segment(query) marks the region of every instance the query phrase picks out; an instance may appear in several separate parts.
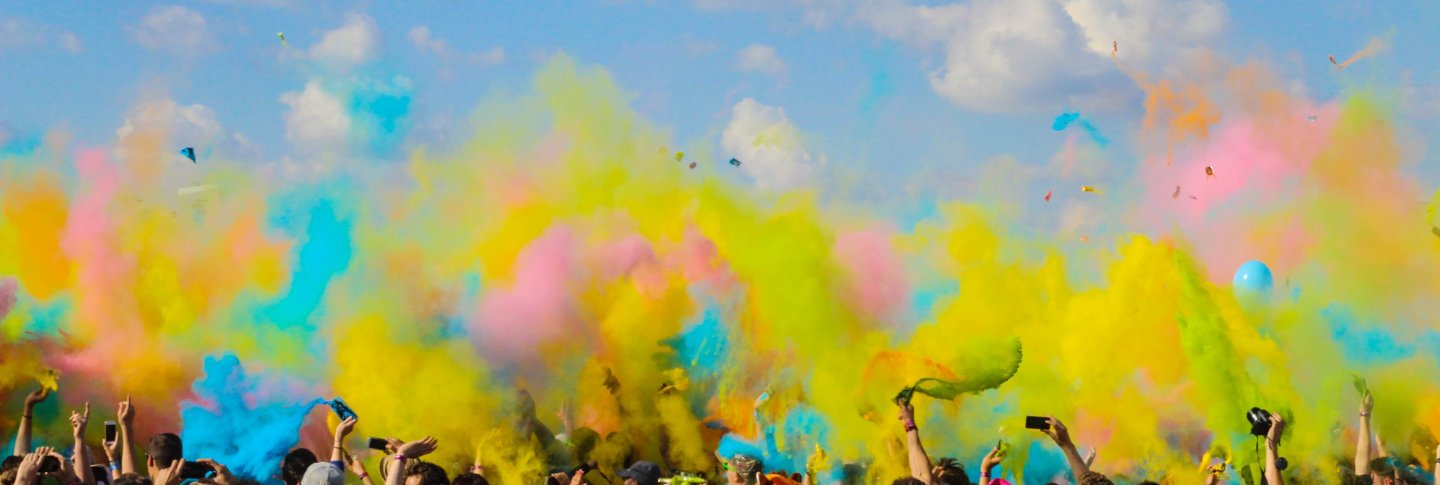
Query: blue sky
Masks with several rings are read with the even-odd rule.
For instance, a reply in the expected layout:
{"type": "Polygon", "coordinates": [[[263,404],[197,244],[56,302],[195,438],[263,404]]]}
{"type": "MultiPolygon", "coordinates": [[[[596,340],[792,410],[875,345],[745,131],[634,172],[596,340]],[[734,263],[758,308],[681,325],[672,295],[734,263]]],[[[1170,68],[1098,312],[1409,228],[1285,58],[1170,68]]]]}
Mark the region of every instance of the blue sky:
{"type": "MultiPolygon", "coordinates": [[[[287,136],[285,93],[299,93],[311,80],[364,77],[407,95],[410,128],[400,146],[444,146],[465,133],[470,114],[485,97],[525,91],[538,67],[553,53],[565,52],[582,63],[603,66],[632,97],[632,106],[655,124],[672,128],[675,141],[706,139],[718,146],[735,104],[746,97],[779,109],[804,135],[807,145],[833,163],[899,182],[910,168],[925,166],[967,166],[1005,155],[1042,165],[1064,142],[1050,128],[1053,117],[1066,109],[1079,109],[1116,143],[1108,149],[1121,164],[1134,163],[1133,134],[1142,113],[1140,89],[1077,43],[1076,32],[1114,27],[1101,20],[1060,19],[1057,48],[996,47],[996,55],[1028,60],[1001,66],[1034,84],[1007,91],[1006,83],[983,79],[997,72],[964,57],[984,53],[994,38],[966,38],[979,27],[1009,21],[1006,28],[1047,32],[1036,12],[1065,13],[1056,6],[1082,4],[1130,16],[1117,37],[1142,39],[1119,46],[1126,54],[1149,49],[1137,65],[1151,72],[1164,72],[1191,50],[1205,48],[1232,62],[1260,61],[1315,99],[1332,100],[1345,89],[1367,88],[1400,94],[1406,123],[1427,139],[1440,125],[1440,60],[1432,54],[1439,41],[1440,3],[1416,2],[1379,10],[1361,1],[1265,2],[1071,0],[1067,2],[960,2],[952,24],[927,27],[947,2],[812,0],[769,2],[743,0],[653,1],[324,2],[231,0],[208,2],[5,2],[0,9],[0,125],[23,135],[64,127],[82,147],[110,143],[141,100],[162,98],[207,108],[224,132],[242,134],[257,158],[297,157],[304,147],[287,136]],[[326,34],[346,27],[353,18],[370,24],[375,42],[361,61],[338,71],[309,56],[326,34]],[[1387,40],[1389,49],[1339,77],[1325,56],[1347,57],[1375,36],[1387,40]],[[963,73],[959,95],[946,95],[930,79],[947,67],[963,73]],[[1192,33],[1176,33],[1175,23],[1198,17],[1196,7],[1218,15],[1192,33]],[[275,32],[285,32],[288,47],[281,47],[275,32]]],[[[1428,168],[1438,159],[1431,149],[1423,154],[1428,168]]],[[[1421,168],[1432,184],[1436,170],[1421,168]]]]}

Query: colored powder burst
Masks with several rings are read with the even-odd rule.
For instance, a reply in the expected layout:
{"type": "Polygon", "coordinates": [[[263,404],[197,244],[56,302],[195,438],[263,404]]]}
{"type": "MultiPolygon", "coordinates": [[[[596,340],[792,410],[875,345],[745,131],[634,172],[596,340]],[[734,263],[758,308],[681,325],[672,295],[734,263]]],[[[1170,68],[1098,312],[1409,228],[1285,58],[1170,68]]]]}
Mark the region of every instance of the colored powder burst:
{"type": "Polygon", "coordinates": [[[187,460],[210,458],[226,465],[237,475],[276,484],[274,477],[285,454],[299,442],[298,432],[309,410],[324,400],[297,401],[287,395],[264,395],[266,387],[274,384],[261,377],[248,375],[234,354],[204,358],[204,377],[195,382],[193,390],[198,401],[187,401],[181,404],[181,437],[187,460]]]}
{"type": "MultiPolygon", "coordinates": [[[[321,429],[302,429],[307,404],[282,375],[343,395],[362,417],[366,434],[439,438],[436,463],[463,463],[479,455],[512,483],[544,471],[554,448],[517,431],[517,387],[537,396],[535,416],[553,429],[560,401],[567,402],[576,425],[605,438],[593,453],[610,468],[629,458],[705,466],[704,448],[748,452],[793,470],[818,443],[837,464],[866,463],[875,479],[903,475],[891,398],[921,378],[975,383],[952,401],[916,399],[926,431],[926,442],[974,462],[995,438],[1013,442],[1012,474],[1039,482],[1063,473],[1065,461],[1041,435],[1020,429],[1023,414],[1052,414],[1067,422],[1081,448],[1098,447],[1104,472],[1182,475],[1205,449],[1246,446],[1243,410],[1262,405],[1298,416],[1284,451],[1296,466],[1328,462],[1336,446],[1330,424],[1353,417],[1348,378],[1363,372],[1385,401],[1383,427],[1440,431],[1440,402],[1430,323],[1440,311],[1440,244],[1421,221],[1436,221],[1417,201],[1433,198],[1383,96],[1356,91],[1330,103],[1300,98],[1247,68],[1235,68],[1222,87],[1168,79],[1141,82],[1148,99],[1133,176],[1078,162],[1052,176],[1074,187],[1094,183],[1108,192],[1085,202],[1090,246],[1054,234],[1056,222],[1006,198],[1009,189],[940,195],[896,190],[896,200],[854,197],[818,181],[784,193],[647,165],[650,158],[674,169],[667,130],[637,115],[609,73],[560,57],[541,69],[529,93],[477,106],[474,133],[454,152],[415,150],[404,162],[306,171],[296,178],[215,152],[200,175],[162,164],[180,144],[162,127],[139,127],[112,149],[55,152],[12,138],[0,166],[0,305],[5,304],[0,389],[14,393],[49,369],[62,370],[65,403],[135,395],[147,426],[182,430],[189,456],[217,458],[242,474],[269,478],[280,455],[296,443],[326,443],[321,429]],[[1239,305],[1229,285],[1236,266],[1252,258],[1270,263],[1278,292],[1305,291],[1256,310],[1239,305]],[[194,176],[223,187],[211,208],[193,216],[173,201],[171,182],[194,176]],[[770,391],[769,429],[754,437],[753,401],[770,391]],[[663,399],[654,390],[679,380],[688,385],[663,399]],[[1178,184],[1202,200],[1171,197],[1178,184]],[[1296,113],[1321,113],[1314,124],[1296,113]]],[[[348,107],[353,123],[344,147],[360,157],[395,162],[411,120],[411,86],[398,82],[357,88],[348,107]]],[[[1055,118],[1056,131],[1078,125],[1098,146],[1110,141],[1076,111],[1055,118]]],[[[1023,167],[1005,186],[1029,184],[1036,167],[1023,167]]],[[[61,417],[42,414],[42,426],[65,430],[61,417]]]]}

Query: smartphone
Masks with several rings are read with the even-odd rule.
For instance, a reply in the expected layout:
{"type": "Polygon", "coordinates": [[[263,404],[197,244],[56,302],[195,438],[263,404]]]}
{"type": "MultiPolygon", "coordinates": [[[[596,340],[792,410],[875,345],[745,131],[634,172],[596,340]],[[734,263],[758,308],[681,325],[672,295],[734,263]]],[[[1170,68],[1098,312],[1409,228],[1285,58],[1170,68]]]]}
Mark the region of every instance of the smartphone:
{"type": "Polygon", "coordinates": [[[105,443],[112,443],[116,441],[117,437],[117,423],[114,421],[105,421],[105,443]]]}
{"type": "Polygon", "coordinates": [[[571,471],[570,475],[573,476],[577,474],[582,472],[587,473],[591,471],[591,466],[587,463],[583,463],[571,471]]]}
{"type": "Polygon", "coordinates": [[[1039,416],[1026,416],[1026,423],[1025,427],[1028,429],[1032,429],[1044,431],[1049,429],[1048,417],[1039,416]]]}
{"type": "Polygon", "coordinates": [[[331,408],[342,421],[352,418],[359,418],[356,414],[343,400],[337,397],[330,402],[331,408]]]}
{"type": "Polygon", "coordinates": [[[210,466],[200,463],[187,461],[181,466],[180,479],[191,479],[200,480],[208,477],[213,470],[210,466]]]}
{"type": "Polygon", "coordinates": [[[374,450],[385,452],[389,450],[387,450],[388,443],[386,439],[382,438],[371,437],[369,440],[368,448],[374,450]]]}
{"type": "Polygon", "coordinates": [[[56,473],[61,470],[59,459],[53,456],[43,456],[38,472],[43,475],[56,473]]]}
{"type": "Polygon", "coordinates": [[[109,476],[109,471],[107,467],[102,465],[93,465],[90,467],[97,484],[108,484],[112,481],[109,476]]]}

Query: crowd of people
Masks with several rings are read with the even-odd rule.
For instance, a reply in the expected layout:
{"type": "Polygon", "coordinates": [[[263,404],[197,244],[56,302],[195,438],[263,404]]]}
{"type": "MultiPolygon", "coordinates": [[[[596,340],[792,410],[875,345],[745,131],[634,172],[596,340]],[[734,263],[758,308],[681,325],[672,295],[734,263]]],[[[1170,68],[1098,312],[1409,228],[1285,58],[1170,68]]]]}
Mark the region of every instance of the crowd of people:
{"type": "MultiPolygon", "coordinates": [[[[307,448],[295,448],[285,455],[273,477],[236,476],[226,465],[204,457],[186,462],[183,443],[179,435],[167,432],[151,436],[145,443],[143,468],[132,446],[135,408],[130,398],[119,403],[115,413],[115,433],[102,441],[105,462],[97,462],[87,441],[87,429],[92,420],[89,404],[70,413],[72,442],[66,457],[61,446],[32,447],[32,410],[51,394],[45,388],[27,395],[12,455],[0,467],[0,485],[37,485],[43,481],[60,485],[175,485],[195,483],[221,485],[255,485],[278,477],[287,485],[343,485],[348,474],[363,485],[377,485],[363,462],[346,449],[347,439],[359,420],[351,416],[334,427],[332,445],[326,461],[307,448]]],[[[765,466],[760,457],[743,454],[716,457],[716,470],[679,470],[650,461],[635,461],[621,470],[605,470],[583,449],[570,447],[570,462],[578,466],[552,469],[548,475],[533,476],[534,483],[558,484],[635,485],[722,483],[736,485],[821,483],[816,469],[824,465],[823,450],[817,449],[805,469],[792,472],[765,466]]],[[[1003,463],[1008,447],[998,441],[972,471],[953,458],[932,459],[927,453],[909,401],[897,400],[899,429],[903,430],[909,476],[878,479],[872,475],[867,482],[899,485],[932,485],[1007,484],[995,470],[1003,463]]],[[[380,480],[389,485],[488,485],[492,471],[478,462],[452,475],[440,465],[423,460],[440,446],[436,439],[427,437],[415,440],[383,439],[384,458],[380,462],[380,480]]],[[[1353,468],[1342,469],[1338,482],[1348,483],[1399,484],[1427,483],[1422,466],[1401,463],[1372,442],[1369,422],[1374,398],[1366,391],[1359,412],[1359,435],[1353,468]]],[[[1065,456],[1071,480],[1080,485],[1113,484],[1111,479],[1093,469],[1094,449],[1082,457],[1065,424],[1051,416],[1026,425],[1048,436],[1065,456]]],[[[1278,450],[1287,423],[1282,416],[1262,411],[1252,432],[1264,440],[1263,477],[1243,476],[1245,483],[1285,484],[1285,463],[1278,450]]],[[[1225,465],[1202,462],[1194,477],[1166,477],[1140,484],[1204,482],[1208,485],[1230,481],[1225,465]]],[[[845,474],[840,483],[867,483],[863,474],[845,474]]],[[[1436,466],[1432,483],[1440,483],[1440,466],[1436,466]]],[[[548,435],[558,441],[570,439],[566,434],[548,435]]],[[[1440,447],[1436,448],[1436,463],[1440,465],[1440,447]]],[[[550,434],[542,425],[535,431],[550,434]]]]}

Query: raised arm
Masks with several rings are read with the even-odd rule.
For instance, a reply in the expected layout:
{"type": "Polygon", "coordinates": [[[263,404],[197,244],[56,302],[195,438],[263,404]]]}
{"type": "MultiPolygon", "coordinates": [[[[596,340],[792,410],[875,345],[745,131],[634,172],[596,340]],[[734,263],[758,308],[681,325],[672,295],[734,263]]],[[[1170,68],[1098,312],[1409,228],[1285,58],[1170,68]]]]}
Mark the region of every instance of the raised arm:
{"type": "Polygon", "coordinates": [[[1050,417],[1048,421],[1049,426],[1044,432],[1051,437],[1060,448],[1065,455],[1072,470],[1072,473],[1077,480],[1090,471],[1088,466],[1085,461],[1080,455],[1068,433],[1068,429],[1057,419],[1050,417]]]}
{"type": "Polygon", "coordinates": [[[88,401],[83,408],[83,412],[72,412],[70,419],[72,426],[72,433],[74,441],[74,462],[76,478],[86,485],[95,485],[96,481],[93,472],[90,467],[90,459],[87,446],[84,441],[84,437],[88,422],[89,406],[88,401]]]}
{"type": "Polygon", "coordinates": [[[405,461],[416,459],[432,452],[436,449],[437,442],[432,436],[419,440],[403,444],[398,447],[393,459],[388,464],[388,470],[386,476],[386,485],[403,485],[405,481],[405,461]]]}
{"type": "Polygon", "coordinates": [[[1265,478],[1267,483],[1271,485],[1283,485],[1284,483],[1277,464],[1278,452],[1278,444],[1283,432],[1285,422],[1278,413],[1271,414],[1271,424],[1269,432],[1267,433],[1265,446],[1266,448],[1265,478]]]}
{"type": "Polygon", "coordinates": [[[996,446],[983,458],[980,470],[980,479],[978,483],[982,485],[987,485],[993,476],[992,473],[994,468],[998,466],[1003,460],[1005,453],[1002,442],[997,441],[996,446]]]}
{"type": "Polygon", "coordinates": [[[934,483],[930,467],[930,462],[922,443],[918,432],[918,428],[914,422],[913,407],[907,402],[900,400],[896,402],[899,408],[899,419],[903,424],[906,434],[906,442],[908,453],[908,462],[912,477],[921,481],[928,485],[934,483]]]}
{"type": "Polygon", "coordinates": [[[1358,476],[1368,476],[1370,472],[1371,448],[1371,433],[1370,418],[1373,407],[1373,397],[1369,392],[1365,392],[1362,397],[1359,415],[1359,431],[1357,441],[1357,447],[1354,465],[1354,473],[1358,476]]]}
{"type": "Polygon", "coordinates": [[[344,456],[349,469],[366,485],[375,485],[365,468],[363,461],[346,452],[344,456]]]}
{"type": "Polygon", "coordinates": [[[31,449],[31,441],[33,414],[33,407],[46,399],[50,393],[49,389],[43,387],[31,393],[27,396],[23,409],[13,453],[14,456],[24,456],[30,453],[31,449]]]}
{"type": "Polygon", "coordinates": [[[131,397],[127,395],[126,400],[119,403],[117,414],[119,431],[120,447],[121,474],[138,473],[131,438],[131,432],[135,413],[132,406],[131,397]]]}
{"type": "Polygon", "coordinates": [[[345,453],[343,448],[345,439],[353,430],[358,419],[353,416],[344,420],[337,425],[335,431],[330,462],[339,464],[343,468],[345,463],[344,459],[345,453]]]}

